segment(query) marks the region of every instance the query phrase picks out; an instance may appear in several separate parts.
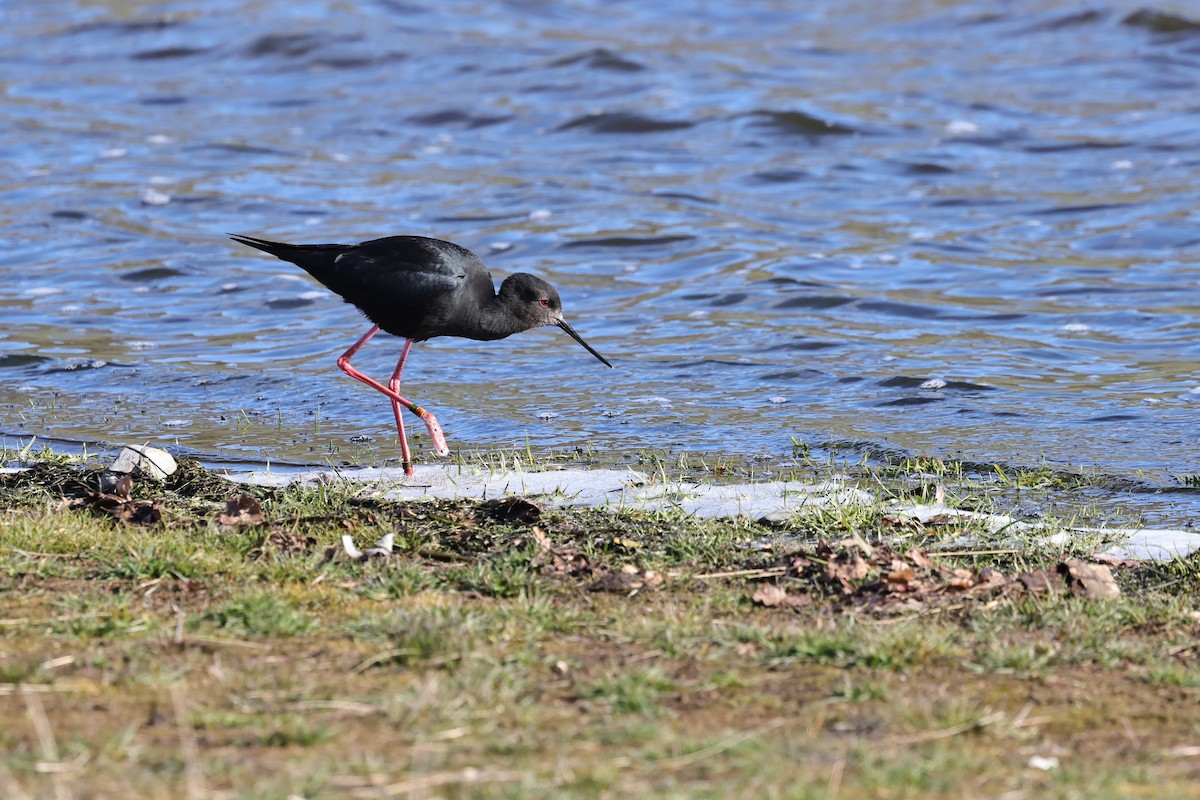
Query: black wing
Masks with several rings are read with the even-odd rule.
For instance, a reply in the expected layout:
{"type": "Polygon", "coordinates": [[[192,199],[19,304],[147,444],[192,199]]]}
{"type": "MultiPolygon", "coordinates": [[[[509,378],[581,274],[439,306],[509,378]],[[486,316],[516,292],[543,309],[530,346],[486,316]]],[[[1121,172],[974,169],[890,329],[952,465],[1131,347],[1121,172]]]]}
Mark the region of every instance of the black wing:
{"type": "Polygon", "coordinates": [[[425,237],[395,236],[372,240],[355,245],[327,244],[293,245],[234,235],[235,240],[296,264],[346,301],[354,305],[383,330],[408,338],[423,339],[451,332],[458,310],[495,295],[490,275],[480,259],[468,250],[450,242],[425,237]]]}

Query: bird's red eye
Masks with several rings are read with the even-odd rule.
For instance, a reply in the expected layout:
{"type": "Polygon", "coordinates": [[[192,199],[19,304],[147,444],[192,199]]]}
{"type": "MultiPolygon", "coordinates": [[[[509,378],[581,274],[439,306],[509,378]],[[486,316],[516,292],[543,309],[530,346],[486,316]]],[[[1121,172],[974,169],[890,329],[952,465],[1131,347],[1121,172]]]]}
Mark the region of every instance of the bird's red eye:
{"type": "Polygon", "coordinates": [[[549,307],[550,305],[550,301],[546,298],[542,298],[538,301],[542,307],[549,307]]]}

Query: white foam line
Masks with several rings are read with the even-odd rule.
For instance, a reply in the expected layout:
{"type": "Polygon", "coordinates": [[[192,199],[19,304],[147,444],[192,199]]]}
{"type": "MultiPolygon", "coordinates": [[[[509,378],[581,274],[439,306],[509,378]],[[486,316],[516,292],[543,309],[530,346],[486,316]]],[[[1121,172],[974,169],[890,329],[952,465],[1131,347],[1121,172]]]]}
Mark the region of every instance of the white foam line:
{"type": "MultiPolygon", "coordinates": [[[[584,469],[574,468],[536,472],[510,471],[500,473],[480,467],[423,467],[416,476],[405,476],[399,468],[367,468],[280,473],[250,472],[228,476],[235,481],[277,487],[296,482],[323,483],[342,480],[376,484],[377,495],[392,500],[455,499],[479,500],[511,496],[527,497],[552,506],[581,506],[627,510],[676,510],[699,517],[716,518],[802,515],[822,510],[876,505],[879,501],[870,493],[833,479],[815,483],[773,482],[747,484],[655,483],[633,470],[584,469]]],[[[1033,533],[1046,530],[1048,544],[1067,544],[1073,534],[1098,534],[1123,540],[1097,554],[1123,560],[1162,560],[1186,556],[1200,549],[1200,533],[1185,530],[1125,528],[1071,528],[1052,533],[1050,524],[1020,521],[1006,515],[977,513],[939,504],[886,507],[886,513],[925,523],[948,516],[977,524],[991,533],[1033,533]]]]}

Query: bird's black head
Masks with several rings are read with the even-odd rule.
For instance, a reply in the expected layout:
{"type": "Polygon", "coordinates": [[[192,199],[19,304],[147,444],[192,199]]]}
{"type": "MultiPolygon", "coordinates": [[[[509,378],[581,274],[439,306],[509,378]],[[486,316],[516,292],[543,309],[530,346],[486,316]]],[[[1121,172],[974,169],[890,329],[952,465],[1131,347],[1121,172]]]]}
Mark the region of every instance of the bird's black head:
{"type": "Polygon", "coordinates": [[[582,339],[566,321],[563,314],[561,300],[556,290],[545,281],[535,276],[524,273],[516,273],[503,280],[498,295],[498,303],[527,328],[549,325],[557,325],[604,364],[611,367],[609,362],[582,339]]]}
{"type": "Polygon", "coordinates": [[[515,273],[504,280],[499,291],[499,299],[502,305],[515,317],[529,328],[547,325],[557,325],[563,318],[561,300],[557,292],[550,284],[538,277],[524,273],[515,273]]]}

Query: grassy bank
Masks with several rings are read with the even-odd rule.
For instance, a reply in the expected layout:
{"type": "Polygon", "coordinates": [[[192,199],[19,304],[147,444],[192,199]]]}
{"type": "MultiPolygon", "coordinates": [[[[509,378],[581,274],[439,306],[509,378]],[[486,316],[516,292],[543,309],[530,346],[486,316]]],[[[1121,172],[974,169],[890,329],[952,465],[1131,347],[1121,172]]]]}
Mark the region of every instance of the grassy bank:
{"type": "Polygon", "coordinates": [[[0,797],[487,797],[570,796],[957,797],[1189,797],[1200,779],[1200,561],[1108,566],[1120,594],[1061,551],[981,546],[970,552],[942,553],[955,522],[925,528],[872,509],[800,519],[775,528],[744,520],[702,521],[675,514],[553,510],[527,502],[391,503],[354,486],[243,490],[188,464],[166,484],[138,483],[101,496],[93,480],[69,466],[46,464],[0,484],[0,797]],[[352,560],[339,545],[346,533],[364,548],[393,533],[391,556],[352,560]]]}

